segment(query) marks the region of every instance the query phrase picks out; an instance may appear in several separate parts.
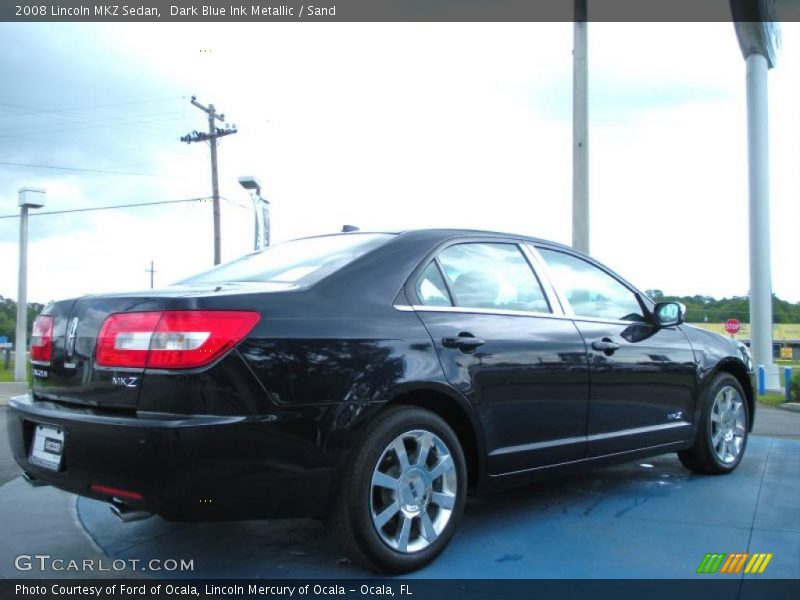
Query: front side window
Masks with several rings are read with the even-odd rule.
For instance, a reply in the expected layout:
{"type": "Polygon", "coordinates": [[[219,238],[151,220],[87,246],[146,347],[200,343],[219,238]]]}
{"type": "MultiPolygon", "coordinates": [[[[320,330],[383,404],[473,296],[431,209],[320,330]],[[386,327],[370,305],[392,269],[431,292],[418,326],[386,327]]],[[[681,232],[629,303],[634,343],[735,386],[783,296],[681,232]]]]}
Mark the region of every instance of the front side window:
{"type": "Polygon", "coordinates": [[[537,248],[542,257],[548,265],[550,274],[554,284],[564,293],[576,316],[628,321],[645,321],[642,308],[634,292],[606,272],[581,258],[559,251],[542,248],[537,248]]]}
{"type": "Polygon", "coordinates": [[[249,282],[274,282],[307,285],[312,284],[346,265],[367,252],[392,238],[392,234],[374,233],[348,233],[342,234],[300,239],[277,244],[259,252],[249,254],[243,257],[182,281],[179,284],[249,282]]]}
{"type": "Polygon", "coordinates": [[[476,243],[459,244],[448,247],[439,254],[438,259],[446,277],[456,305],[460,307],[549,313],[550,309],[541,287],[533,271],[518,246],[510,243],[476,243]]]}

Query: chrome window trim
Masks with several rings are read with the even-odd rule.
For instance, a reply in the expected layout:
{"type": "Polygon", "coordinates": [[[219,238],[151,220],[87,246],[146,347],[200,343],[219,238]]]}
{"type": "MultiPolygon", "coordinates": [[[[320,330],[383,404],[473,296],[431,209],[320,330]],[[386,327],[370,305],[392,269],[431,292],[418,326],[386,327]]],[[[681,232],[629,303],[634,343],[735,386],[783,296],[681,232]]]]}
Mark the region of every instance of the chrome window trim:
{"type": "Polygon", "coordinates": [[[575,316],[571,318],[577,322],[605,323],[606,324],[629,325],[633,324],[650,325],[652,326],[652,324],[646,321],[632,321],[626,320],[604,319],[603,318],[575,316]]]}
{"type": "Polygon", "coordinates": [[[392,307],[396,310],[404,312],[414,312],[414,308],[412,306],[408,305],[400,305],[396,304],[392,307]]]}
{"type": "Polygon", "coordinates": [[[529,311],[519,311],[509,310],[442,306],[412,305],[396,304],[392,306],[396,310],[404,312],[443,312],[480,314],[502,316],[521,316],[543,318],[551,318],[572,320],[578,322],[586,322],[622,325],[640,324],[645,325],[650,324],[646,322],[617,320],[586,317],[572,317],[567,315],[555,313],[544,313],[529,311]]]}
{"type": "Polygon", "coordinates": [[[523,311],[496,309],[440,306],[414,305],[393,305],[394,309],[407,312],[439,312],[477,314],[501,316],[514,316],[563,319],[569,319],[564,315],[549,313],[544,313],[529,311],[523,311]]]}

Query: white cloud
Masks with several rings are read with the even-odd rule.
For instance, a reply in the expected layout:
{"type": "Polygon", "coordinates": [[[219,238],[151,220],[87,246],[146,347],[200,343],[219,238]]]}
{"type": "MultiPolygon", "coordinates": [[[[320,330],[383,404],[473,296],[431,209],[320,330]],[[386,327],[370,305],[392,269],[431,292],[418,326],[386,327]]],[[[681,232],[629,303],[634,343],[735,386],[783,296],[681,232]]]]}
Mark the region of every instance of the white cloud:
{"type": "MultiPolygon", "coordinates": [[[[47,172],[49,207],[105,204],[108,200],[157,200],[209,195],[208,151],[201,144],[182,145],[176,137],[205,126],[204,115],[179,96],[196,93],[200,102],[215,102],[241,130],[222,141],[220,151],[221,194],[245,207],[250,202],[235,180],[241,174],[257,175],[272,203],[274,240],[339,229],[344,222],[375,230],[445,226],[508,230],[569,242],[571,193],[571,24],[274,24],[38,25],[27,31],[66,33],[73,46],[50,49],[50,61],[81,60],[82,81],[94,83],[111,100],[171,97],[173,101],[105,109],[104,115],[153,114],[121,128],[90,130],[78,139],[71,132],[49,134],[56,139],[125,147],[123,154],[91,147],[55,146],[44,156],[41,145],[24,146],[25,160],[170,175],[156,178],[47,172]],[[133,96],[126,78],[145,88],[133,96]]],[[[641,286],[677,293],[746,294],[748,282],[744,69],[731,24],[590,24],[592,236],[593,253],[641,286]]],[[[211,258],[210,206],[202,205],[92,213],[69,219],[32,218],[31,299],[42,300],[96,291],[145,287],[150,258],[156,259],[157,282],[166,283],[208,266],[211,258]]],[[[773,277],[775,292],[788,299],[800,300],[800,266],[792,244],[797,215],[799,139],[800,50],[795,42],[796,25],[784,28],[785,45],[778,68],[771,72],[773,215],[773,277]]],[[[228,202],[223,203],[224,257],[231,258],[248,250],[253,230],[248,213],[228,202]]],[[[0,172],[0,213],[15,211],[17,179],[10,181],[0,172]]],[[[0,252],[16,256],[14,228],[0,221],[0,252]]],[[[31,105],[37,88],[55,93],[62,80],[55,75],[27,86],[31,105]]],[[[16,297],[16,269],[5,269],[0,279],[0,294],[16,297]]],[[[91,105],[96,91],[87,89],[69,105],[91,105]]],[[[16,156],[16,147],[0,139],[0,157],[16,156]]]]}

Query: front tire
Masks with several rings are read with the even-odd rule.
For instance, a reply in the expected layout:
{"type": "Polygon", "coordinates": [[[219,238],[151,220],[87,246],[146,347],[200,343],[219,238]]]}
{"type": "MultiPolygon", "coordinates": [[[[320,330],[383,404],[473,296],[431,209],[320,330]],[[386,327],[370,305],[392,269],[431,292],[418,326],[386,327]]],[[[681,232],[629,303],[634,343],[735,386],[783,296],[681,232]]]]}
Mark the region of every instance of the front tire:
{"type": "Polygon", "coordinates": [[[679,459],[685,467],[697,473],[708,474],[722,474],[731,472],[738,466],[745,452],[749,428],[750,417],[746,396],[739,382],[730,374],[722,373],[716,376],[701,398],[702,406],[694,444],[691,448],[678,452],[679,459]]]}
{"type": "Polygon", "coordinates": [[[381,413],[380,420],[366,435],[355,449],[344,476],[332,522],[334,533],[350,557],[372,570],[389,573],[404,573],[419,569],[433,561],[444,549],[452,537],[463,513],[467,483],[465,459],[457,437],[444,420],[429,411],[415,407],[400,406],[381,413]]]}

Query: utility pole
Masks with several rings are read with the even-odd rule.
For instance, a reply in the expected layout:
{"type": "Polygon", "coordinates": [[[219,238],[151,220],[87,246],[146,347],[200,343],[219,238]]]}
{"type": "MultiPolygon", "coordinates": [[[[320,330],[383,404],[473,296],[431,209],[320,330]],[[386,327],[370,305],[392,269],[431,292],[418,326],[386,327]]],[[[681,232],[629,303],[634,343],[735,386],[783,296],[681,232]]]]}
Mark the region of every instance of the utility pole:
{"type": "Polygon", "coordinates": [[[572,215],[572,247],[585,253],[589,253],[589,208],[588,121],[588,53],[587,18],[587,0],[574,0],[574,37],[573,60],[573,192],[572,215]]]}
{"type": "Polygon", "coordinates": [[[150,268],[149,269],[145,269],[145,272],[149,272],[150,274],[150,289],[154,289],[154,273],[156,272],[154,269],[154,262],[155,261],[151,260],[150,268]]]}
{"type": "Polygon", "coordinates": [[[220,200],[218,180],[217,155],[217,139],[237,132],[235,125],[227,125],[222,129],[216,127],[215,120],[225,123],[224,114],[218,114],[213,104],[209,104],[207,107],[196,101],[196,96],[191,96],[191,103],[208,114],[208,133],[196,131],[196,130],[180,138],[181,141],[188,143],[203,141],[208,141],[210,145],[212,189],[214,241],[214,264],[218,265],[221,261],[220,205],[220,200]]]}

